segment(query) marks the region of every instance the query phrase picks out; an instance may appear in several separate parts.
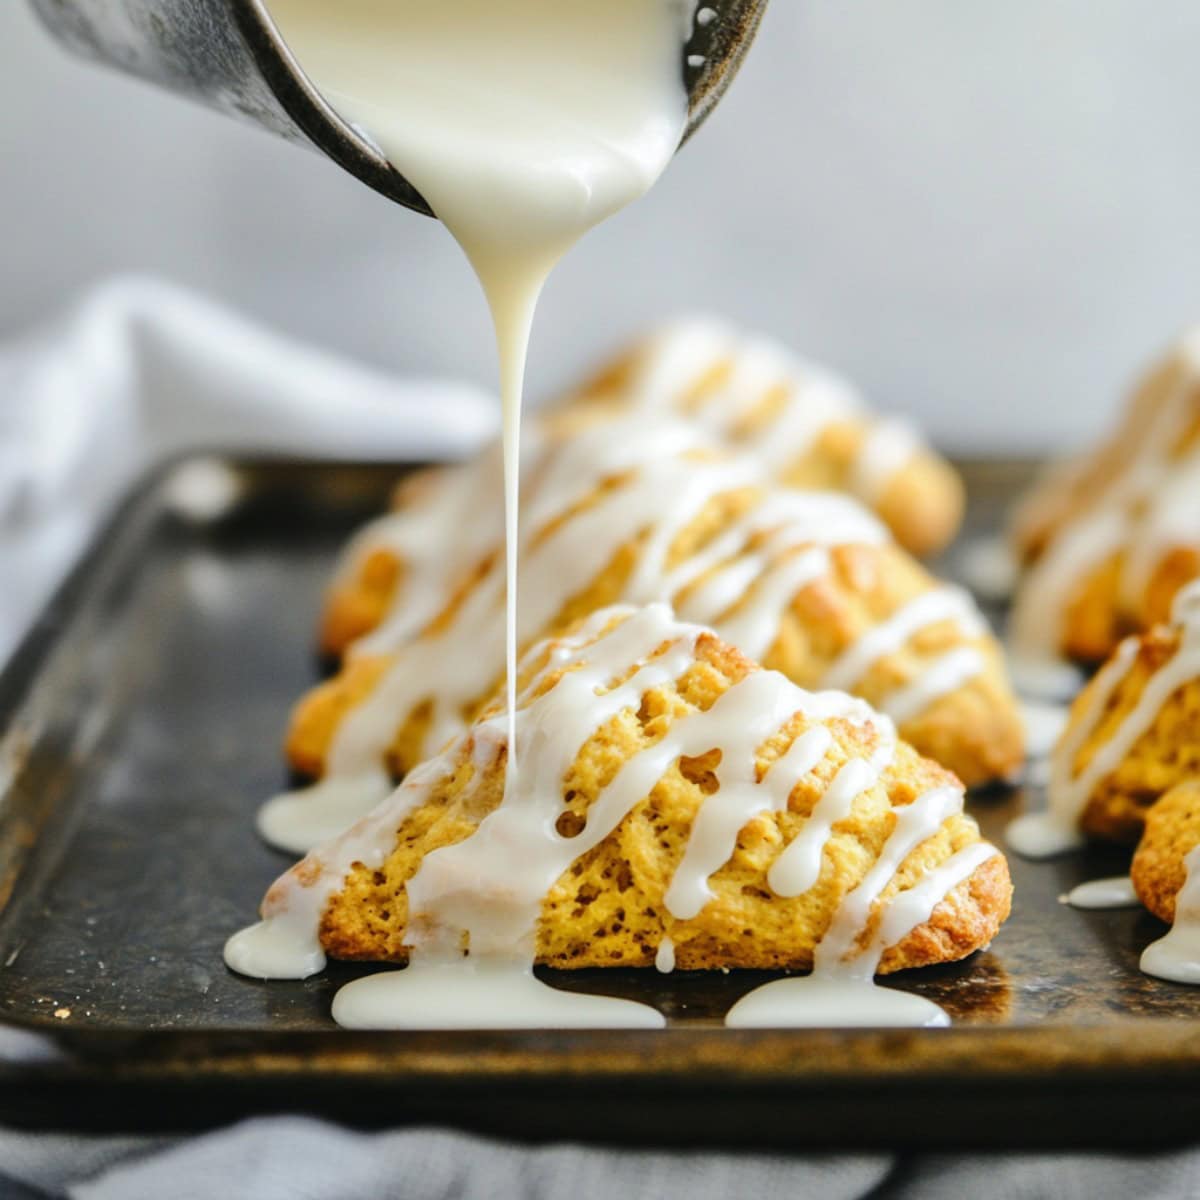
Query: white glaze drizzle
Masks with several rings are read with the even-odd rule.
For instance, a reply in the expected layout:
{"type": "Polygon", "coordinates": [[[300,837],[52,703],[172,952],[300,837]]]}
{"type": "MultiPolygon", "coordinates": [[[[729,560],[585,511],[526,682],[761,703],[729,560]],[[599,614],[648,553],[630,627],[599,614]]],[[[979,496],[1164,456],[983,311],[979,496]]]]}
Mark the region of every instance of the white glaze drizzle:
{"type": "Polygon", "coordinates": [[[843,900],[815,953],[813,971],[807,976],[777,980],[753,990],[736,1003],[726,1016],[726,1024],[733,1028],[838,1026],[845,1027],[904,1026],[945,1026],[950,1020],[940,1007],[920,997],[875,985],[874,976],[884,952],[928,919],[949,893],[998,852],[992,845],[980,841],[962,849],[928,873],[916,885],[893,896],[881,914],[876,933],[865,948],[856,948],[862,929],[883,890],[907,855],[941,825],[936,813],[954,811],[954,800],[945,794],[956,789],[935,789],[897,812],[897,824],[880,857],[861,884],[843,900]]]}
{"type": "MultiPolygon", "coordinates": [[[[404,579],[388,603],[386,620],[351,646],[350,656],[388,654],[418,634],[439,614],[458,583],[496,553],[505,540],[504,511],[494,503],[503,485],[502,447],[498,440],[469,463],[443,468],[421,481],[421,490],[396,510],[367,525],[346,548],[336,575],[343,584],[352,580],[364,559],[375,550],[389,551],[404,565],[404,579]]],[[[685,422],[646,422],[635,432],[628,422],[618,420],[590,429],[585,437],[565,441],[549,439],[535,419],[520,438],[522,476],[526,478],[528,496],[523,506],[522,524],[536,531],[605,481],[651,457],[667,457],[716,449],[716,443],[685,422]]]]}
{"type": "MultiPolygon", "coordinates": [[[[433,620],[470,565],[489,553],[503,535],[503,522],[494,502],[504,483],[500,445],[495,444],[469,463],[443,468],[419,480],[419,491],[396,509],[365,526],[342,553],[335,575],[335,585],[350,586],[365,560],[373,552],[385,550],[402,564],[402,575],[387,607],[384,621],[350,648],[350,653],[380,653],[417,635],[433,620]]],[[[534,439],[525,437],[522,448],[527,455],[534,451],[534,439]]]]}
{"type": "MultiPolygon", "coordinates": [[[[668,762],[682,754],[696,755],[718,746],[723,757],[715,772],[718,788],[696,814],[684,854],[665,893],[665,905],[671,914],[682,921],[696,917],[712,896],[707,880],[731,857],[740,831],[756,816],[778,809],[778,801],[771,789],[759,787],[755,775],[754,751],[795,712],[795,698],[779,687],[774,673],[757,671],[735,685],[702,717],[690,717],[676,724],[672,734],[682,726],[683,742],[669,735],[662,744],[668,762]]],[[[789,773],[779,791],[789,795],[798,777],[789,773]]],[[[661,775],[661,763],[652,758],[647,771],[661,775]]]]}
{"type": "Polygon", "coordinates": [[[660,974],[671,974],[675,969],[675,947],[671,938],[664,936],[656,951],[655,965],[660,974]]]}
{"type": "MultiPolygon", "coordinates": [[[[732,856],[740,830],[758,814],[779,810],[827,751],[832,736],[823,725],[812,725],[757,779],[756,751],[797,713],[817,723],[839,718],[875,729],[873,764],[863,763],[845,791],[876,782],[895,745],[894,729],[865,703],[840,693],[808,693],[775,672],[755,671],[723,693],[709,708],[676,720],[662,739],[629,758],[589,807],[583,829],[573,838],[557,833],[564,778],[581,747],[616,714],[638,708],[645,693],[680,678],[693,662],[701,629],[675,620],[665,605],[597,612],[572,638],[553,644],[544,664],[523,690],[517,720],[525,751],[522,773],[467,839],[428,853],[408,885],[410,965],[406,970],[359,981],[340,992],[333,1011],[340,1022],[357,1027],[447,1028],[515,1023],[507,1001],[488,1009],[484,985],[531,1007],[535,1024],[654,1024],[658,1015],[639,1006],[565,1011],[569,1001],[547,1001],[531,971],[534,932],[544,897],[573,861],[603,841],[678,759],[721,749],[717,790],[702,801],[664,903],[677,922],[693,918],[711,898],[708,879],[732,856]],[[439,1009],[439,997],[450,988],[462,990],[452,1005],[439,1009]],[[465,943],[472,952],[465,968],[460,954],[465,943]]],[[[411,775],[404,785],[347,833],[286,874],[267,895],[260,924],[231,938],[225,955],[231,968],[260,977],[302,977],[323,964],[317,932],[322,911],[354,863],[375,870],[392,850],[399,826],[468,748],[478,769],[487,766],[507,743],[504,720],[492,717],[411,775]]],[[[987,845],[961,852],[890,901],[868,946],[858,954],[857,943],[889,881],[913,849],[962,808],[962,790],[940,787],[895,810],[895,826],[863,881],[843,899],[817,952],[816,976],[850,974],[867,988],[883,951],[930,915],[937,903],[995,850],[987,845]]],[[[663,969],[673,960],[674,944],[667,939],[655,959],[663,969]]],[[[813,814],[827,842],[832,822],[813,814]]]]}
{"type": "Polygon", "coordinates": [[[326,960],[319,938],[319,922],[331,896],[338,890],[354,863],[360,862],[370,870],[383,865],[396,830],[410,812],[421,805],[435,783],[454,769],[449,754],[443,754],[414,769],[388,799],[305,861],[303,875],[295,867],[272,888],[262,904],[262,921],[233,935],[225,945],[225,961],[232,970],[258,979],[303,979],[323,970],[326,960]]]}
{"type": "Polygon", "coordinates": [[[832,664],[823,677],[822,686],[845,689],[858,683],[879,660],[896,652],[921,630],[948,621],[956,622],[969,636],[981,636],[985,627],[972,599],[963,589],[947,585],[929,591],[917,597],[863,635],[832,664]]]}
{"type": "Polygon", "coordinates": [[[1081,804],[1086,802],[1086,795],[1076,798],[1072,784],[1075,757],[1106,709],[1109,700],[1129,670],[1137,655],[1137,639],[1131,638],[1122,642],[1113,658],[1098,673],[1086,694],[1076,703],[1085,705],[1074,726],[1068,725],[1051,755],[1048,785],[1048,808],[1045,812],[1027,813],[1011,822],[1006,832],[1007,845],[1026,858],[1048,858],[1079,847],[1084,841],[1078,825],[1081,804]]]}
{"type": "Polygon", "coordinates": [[[883,696],[879,701],[881,709],[900,724],[914,720],[940,700],[954,693],[984,672],[986,664],[981,650],[976,646],[959,646],[947,651],[926,665],[912,681],[900,688],[883,696]]]}
{"type": "MultiPolygon", "coordinates": [[[[878,781],[879,773],[870,762],[853,758],[840,769],[817,803],[804,827],[775,860],[768,873],[768,881],[774,893],[786,897],[798,896],[810,890],[819,876],[824,848],[834,825],[849,816],[855,800],[878,781]]],[[[813,767],[823,754],[832,740],[830,736],[823,746],[816,743],[813,747],[813,767]]]]}
{"type": "MultiPolygon", "coordinates": [[[[921,631],[945,622],[954,621],[967,637],[982,638],[987,627],[969,594],[959,587],[943,586],[920,595],[863,635],[832,664],[821,682],[824,687],[847,688],[855,686],[882,659],[895,653],[921,631]]],[[[904,722],[924,711],[936,700],[962,686],[984,671],[985,663],[977,647],[959,646],[928,665],[920,676],[880,700],[880,706],[897,721],[904,722]]]]}
{"type": "Polygon", "coordinates": [[[1032,759],[1044,759],[1050,755],[1066,728],[1069,714],[1069,708],[1064,704],[1026,700],[1021,702],[1020,709],[1026,736],[1027,755],[1032,759]]]}
{"type": "Polygon", "coordinates": [[[975,595],[989,601],[1002,602],[1010,598],[1016,586],[1018,567],[1014,553],[1005,538],[998,533],[971,538],[955,555],[955,573],[975,595]]]}
{"type": "MultiPolygon", "coordinates": [[[[844,897],[814,955],[814,972],[851,969],[864,976],[873,976],[883,951],[932,913],[932,905],[925,909],[924,902],[929,892],[936,892],[935,905],[951,888],[941,888],[941,878],[935,875],[922,881],[927,887],[915,897],[901,891],[883,914],[879,928],[865,955],[856,952],[856,943],[878,899],[905,859],[915,848],[937,832],[948,817],[962,810],[962,791],[955,787],[939,787],[923,794],[907,805],[894,809],[895,824],[878,857],[860,884],[844,897]],[[910,922],[910,905],[914,903],[921,920],[910,922]]],[[[996,854],[993,848],[978,843],[967,851],[967,857],[996,854]]],[[[980,859],[965,872],[969,875],[980,859]]]]}
{"type": "Polygon", "coordinates": [[[1188,612],[1188,603],[1200,598],[1200,587],[1193,586],[1181,593],[1172,617],[1180,629],[1181,642],[1174,656],[1147,680],[1138,702],[1080,772],[1075,773],[1074,762],[1078,751],[1092,734],[1104,713],[1108,701],[1137,658],[1138,639],[1127,639],[1113,661],[1115,670],[1102,686],[1103,698],[1097,697],[1087,708],[1077,727],[1055,750],[1049,802],[1064,820],[1076,822],[1094,788],[1122,762],[1139,738],[1150,728],[1162,708],[1175,692],[1200,674],[1200,611],[1188,612]]]}
{"type": "Polygon", "coordinates": [[[394,787],[390,774],[378,759],[374,766],[343,774],[333,771],[317,782],[299,790],[278,794],[264,803],[256,814],[256,829],[265,841],[279,849],[299,855],[335,837],[367,812],[394,787]]]}
{"type": "Polygon", "coordinates": [[[755,660],[765,657],[777,638],[783,618],[799,593],[809,584],[828,575],[832,565],[828,551],[822,546],[779,557],[774,566],[763,566],[753,583],[742,592],[743,603],[724,619],[718,614],[729,609],[729,604],[717,609],[712,593],[723,579],[730,576],[736,587],[760,555],[750,555],[740,563],[735,560],[727,570],[715,574],[705,586],[705,591],[689,598],[684,610],[702,621],[707,611],[710,623],[720,626],[721,635],[755,660]]]}

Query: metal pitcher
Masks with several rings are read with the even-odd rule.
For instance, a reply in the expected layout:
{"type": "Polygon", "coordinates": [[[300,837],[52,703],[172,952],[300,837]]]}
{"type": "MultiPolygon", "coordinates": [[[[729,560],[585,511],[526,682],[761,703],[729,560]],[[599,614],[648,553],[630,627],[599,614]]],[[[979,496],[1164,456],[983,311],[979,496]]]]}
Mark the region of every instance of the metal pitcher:
{"type": "MultiPolygon", "coordinates": [[[[301,70],[272,21],[266,0],[32,0],[33,6],[49,29],[72,50],[201,101],[212,107],[255,122],[286,139],[318,149],[381,194],[416,211],[434,215],[420,194],[363,135],[336,114],[301,70]]],[[[715,19],[696,23],[694,35],[684,50],[683,67],[689,98],[690,117],[686,136],[690,136],[721,98],[749,47],[768,0],[704,0],[715,19]]]]}

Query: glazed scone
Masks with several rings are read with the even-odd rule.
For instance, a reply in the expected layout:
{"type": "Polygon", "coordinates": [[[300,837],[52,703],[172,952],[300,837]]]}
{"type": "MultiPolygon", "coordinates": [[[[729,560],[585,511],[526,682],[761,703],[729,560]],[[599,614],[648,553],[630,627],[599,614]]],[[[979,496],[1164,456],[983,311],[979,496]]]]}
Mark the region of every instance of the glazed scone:
{"type": "Polygon", "coordinates": [[[1059,654],[1088,664],[1104,660],[1124,635],[1143,631],[1167,619],[1174,596],[1183,585],[1200,576],[1200,526],[1196,519],[1196,498],[1200,493],[1200,333],[1199,329],[1181,340],[1140,384],[1116,433],[1091,455],[1054,469],[1019,508],[1013,527],[1014,545],[1027,570],[1016,597],[1014,628],[1018,653],[1030,660],[1059,654]]]}
{"type": "Polygon", "coordinates": [[[960,477],[907,423],[871,414],[851,383],[827,370],[804,361],[765,337],[748,336],[712,318],[690,318],[670,323],[621,353],[575,392],[573,402],[595,402],[651,413],[684,415],[700,423],[733,448],[758,458],[776,480],[798,488],[847,491],[876,512],[901,545],[919,558],[934,554],[947,545],[961,526],[965,497],[960,477]]]}
{"type": "Polygon", "coordinates": [[[1068,724],[1054,752],[1049,795],[1051,812],[1063,823],[1074,822],[1084,834],[1125,843],[1135,843],[1141,835],[1147,811],[1175,786],[1200,776],[1200,584],[1191,584],[1176,595],[1171,624],[1158,626],[1142,636],[1127,638],[1073,704],[1068,724]]]}
{"type": "MultiPolygon", "coordinates": [[[[1023,760],[1023,732],[997,644],[966,593],[940,585],[888,538],[885,528],[850,498],[836,493],[805,493],[762,484],[758,465],[718,449],[691,426],[637,419],[629,431],[608,422],[584,428],[559,445],[530,492],[521,557],[521,643],[527,646],[605,605],[670,600],[683,618],[706,623],[748,655],[805,686],[853,690],[896,719],[907,739],[972,785],[1011,774],[1023,760]]],[[[503,563],[493,551],[432,611],[422,636],[375,653],[376,632],[350,655],[339,673],[300,702],[290,728],[287,753],[295,770],[324,776],[344,726],[358,727],[346,736],[361,744],[365,729],[397,778],[469,724],[502,678],[503,563]]]]}
{"type": "Polygon", "coordinates": [[[1187,782],[1176,785],[1146,811],[1144,832],[1132,862],[1131,877],[1139,899],[1158,918],[1170,924],[1175,920],[1176,898],[1186,882],[1188,874],[1186,859],[1200,843],[1200,774],[1187,782]]]}
{"type": "Polygon", "coordinates": [[[835,938],[841,956],[886,972],[961,959],[990,941],[1009,912],[1011,889],[1006,862],[962,810],[962,789],[953,776],[896,739],[891,722],[841,693],[807,694],[776,673],[763,671],[707,630],[680,623],[664,605],[599,612],[565,637],[534,648],[522,663],[517,723],[521,770],[506,794],[507,739],[503,701],[494,698],[474,724],[343,838],[314,852],[274,884],[263,903],[263,918],[289,920],[309,912],[319,925],[320,946],[331,957],[404,962],[412,946],[486,955],[503,953],[521,940],[528,905],[538,962],[562,968],[651,965],[667,938],[680,969],[811,967],[821,941],[835,938]]]}

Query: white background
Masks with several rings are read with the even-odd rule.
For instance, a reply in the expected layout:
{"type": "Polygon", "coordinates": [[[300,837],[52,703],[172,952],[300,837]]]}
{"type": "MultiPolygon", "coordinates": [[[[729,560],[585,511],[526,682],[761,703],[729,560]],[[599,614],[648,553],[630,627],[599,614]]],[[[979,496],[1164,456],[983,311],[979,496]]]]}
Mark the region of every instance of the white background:
{"type": "MultiPolygon", "coordinates": [[[[1131,373],[1179,328],[1200,317],[1200,4],[1185,0],[774,0],[758,44],[725,103],[651,196],[591,236],[551,281],[535,337],[531,387],[546,395],[625,333],[674,310],[709,307],[775,334],[851,373],[883,408],[911,411],[947,447],[984,452],[1057,447],[1089,437],[1107,422],[1131,373]]],[[[21,0],[0,3],[0,333],[21,328],[110,271],[156,271],[246,309],[272,325],[401,370],[443,370],[490,382],[493,359],[483,304],[457,250],[439,225],[392,207],[316,156],[65,55],[42,31],[21,0]]]]}

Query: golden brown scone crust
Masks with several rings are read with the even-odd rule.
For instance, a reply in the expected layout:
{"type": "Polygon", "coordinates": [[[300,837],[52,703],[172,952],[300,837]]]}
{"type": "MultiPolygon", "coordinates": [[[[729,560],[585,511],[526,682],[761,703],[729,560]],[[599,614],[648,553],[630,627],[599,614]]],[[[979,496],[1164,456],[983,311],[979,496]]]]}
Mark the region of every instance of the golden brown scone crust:
{"type": "MultiPolygon", "coordinates": [[[[971,637],[955,621],[945,621],[920,631],[904,647],[873,665],[851,690],[877,705],[947,650],[973,644],[984,658],[985,670],[900,726],[902,735],[920,751],[951,769],[970,787],[1011,775],[1024,759],[1024,732],[997,643],[989,634],[971,637]]],[[[837,657],[869,630],[936,585],[925,569],[892,543],[835,547],[831,555],[833,571],[799,591],[781,621],[777,638],[764,656],[764,665],[782,672],[803,687],[818,688],[837,657]]],[[[304,697],[294,712],[286,744],[290,764],[299,771],[320,776],[333,733],[348,711],[368,695],[391,659],[351,660],[339,674],[304,697]]],[[[630,543],[619,551],[607,568],[572,598],[541,636],[550,636],[597,609],[626,599],[623,589],[636,564],[639,545],[630,543]]],[[[720,495],[682,532],[672,548],[669,566],[685,560],[741,515],[759,497],[754,488],[720,495]]],[[[397,731],[390,755],[393,772],[400,777],[432,749],[421,744],[421,733],[429,722],[420,713],[396,715],[397,731]]],[[[461,715],[468,724],[489,696],[474,697],[461,715]]],[[[438,624],[443,627],[466,594],[465,587],[450,603],[438,624]]],[[[687,602],[685,591],[675,602],[687,602]]]]}
{"type": "MultiPolygon", "coordinates": [[[[543,905],[536,941],[538,962],[564,968],[649,965],[664,935],[673,939],[677,966],[683,969],[744,968],[806,968],[841,899],[862,880],[894,825],[893,806],[907,804],[930,788],[956,782],[950,774],[902,743],[882,782],[858,798],[849,817],[834,827],[817,884],[807,894],[786,900],[770,892],[765,873],[785,844],[799,831],[821,792],[808,778],[796,786],[787,811],[757,816],[742,829],[733,857],[709,880],[715,896],[694,920],[678,921],[666,911],[664,896],[696,813],[714,785],[712,754],[682,761],[671,769],[607,839],[577,860],[552,887],[543,905]]],[[[474,779],[473,748],[467,737],[456,760],[457,767],[399,827],[395,849],[377,872],[356,865],[325,911],[319,936],[328,954],[336,958],[406,961],[407,884],[427,852],[464,840],[503,797],[503,752],[474,779]]],[[[627,709],[601,728],[582,748],[563,783],[568,812],[558,825],[565,837],[582,828],[589,804],[631,756],[661,738],[675,721],[710,704],[756,666],[710,634],[698,642],[695,664],[673,685],[647,693],[637,714],[627,709]]],[[[998,852],[948,895],[924,923],[883,954],[882,972],[960,959],[990,942],[1009,912],[1012,889],[1005,860],[998,852]]],[[[913,884],[952,854],[980,840],[974,819],[958,813],[910,854],[882,895],[880,903],[913,884]]],[[[836,740],[818,772],[826,784],[849,757],[869,753],[876,735],[869,729],[839,720],[829,723],[836,740]]],[[[813,721],[799,714],[757,751],[760,773],[813,721]]],[[[879,914],[878,904],[865,935],[872,936],[879,914]]]]}
{"type": "Polygon", "coordinates": [[[1200,842],[1200,777],[1174,787],[1147,811],[1142,839],[1134,856],[1131,872],[1134,887],[1142,903],[1156,916],[1169,924],[1174,920],[1176,898],[1187,878],[1186,857],[1200,842]]]}
{"type": "MultiPolygon", "coordinates": [[[[1193,681],[1176,691],[1163,707],[1154,721],[1111,774],[1099,782],[1081,814],[1081,829],[1090,836],[1128,844],[1136,842],[1142,831],[1147,809],[1175,785],[1200,775],[1200,680],[1193,681]]],[[[1136,706],[1150,677],[1172,658],[1179,646],[1180,633],[1166,626],[1158,626],[1140,640],[1137,659],[1112,694],[1101,718],[1074,758],[1073,771],[1080,774],[1136,706]]],[[[1098,684],[1094,679],[1075,701],[1065,737],[1071,736],[1098,684]]]]}

